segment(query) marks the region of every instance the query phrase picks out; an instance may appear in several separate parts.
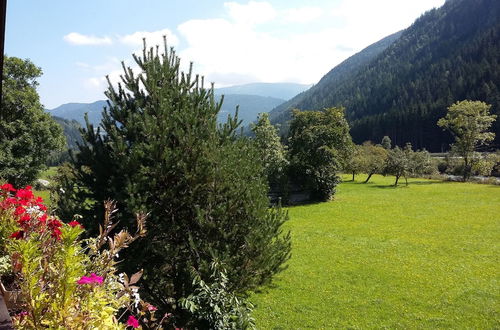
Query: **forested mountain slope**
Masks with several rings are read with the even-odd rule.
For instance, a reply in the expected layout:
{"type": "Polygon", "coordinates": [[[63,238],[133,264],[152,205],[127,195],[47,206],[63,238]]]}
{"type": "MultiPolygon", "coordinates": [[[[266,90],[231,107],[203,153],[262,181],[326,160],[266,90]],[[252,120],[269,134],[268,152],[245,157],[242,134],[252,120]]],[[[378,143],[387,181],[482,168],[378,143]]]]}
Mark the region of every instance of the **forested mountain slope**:
{"type": "MultiPolygon", "coordinates": [[[[291,108],[310,110],[333,106],[344,106],[351,126],[351,133],[355,141],[360,143],[366,140],[379,141],[385,135],[389,135],[394,142],[401,145],[408,141],[418,148],[426,148],[432,151],[446,149],[451,141],[450,135],[436,126],[437,120],[444,115],[447,107],[456,101],[466,99],[485,101],[493,105],[493,112],[500,114],[500,66],[500,0],[449,0],[440,8],[429,11],[418,19],[384,50],[356,71],[340,74],[339,66],[344,66],[349,59],[330,72],[314,87],[291,100],[287,108],[279,107],[271,112],[274,123],[287,121],[291,108]]],[[[497,135],[495,145],[500,145],[500,120],[496,120],[493,129],[497,135]]]]}

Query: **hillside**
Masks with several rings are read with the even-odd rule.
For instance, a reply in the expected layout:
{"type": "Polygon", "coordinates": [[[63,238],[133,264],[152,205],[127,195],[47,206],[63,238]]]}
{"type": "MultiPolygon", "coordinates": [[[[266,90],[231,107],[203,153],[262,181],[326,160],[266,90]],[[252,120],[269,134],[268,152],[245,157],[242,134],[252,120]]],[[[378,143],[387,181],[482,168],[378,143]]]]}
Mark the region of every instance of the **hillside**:
{"type": "MultiPolygon", "coordinates": [[[[236,107],[239,104],[239,118],[243,121],[243,125],[246,125],[257,119],[257,113],[267,112],[309,87],[308,85],[295,84],[291,83],[257,83],[221,88],[215,90],[218,100],[223,93],[225,99],[218,117],[220,121],[225,120],[228,114],[234,115],[236,107]]],[[[88,112],[89,121],[96,126],[100,123],[102,110],[107,104],[105,100],[101,100],[91,103],[68,103],[47,111],[53,116],[63,118],[69,120],[75,120],[85,126],[84,114],[88,112]]]]}
{"type": "Polygon", "coordinates": [[[101,122],[101,114],[103,107],[107,105],[106,101],[101,100],[91,103],[72,103],[64,104],[56,108],[47,111],[54,117],[58,117],[69,120],[75,120],[83,126],[85,125],[84,116],[85,113],[88,113],[89,121],[95,125],[101,122]]]}
{"type": "MultiPolygon", "coordinates": [[[[353,79],[360,70],[365,68],[374,58],[382,52],[401,36],[402,30],[384,38],[377,42],[367,47],[358,53],[350,57],[335,67],[322,78],[318,83],[307,90],[297,95],[293,98],[277,107],[270,112],[270,118],[273,123],[279,123],[284,124],[291,119],[291,109],[311,110],[316,109],[320,109],[328,106],[326,100],[328,96],[329,89],[353,79]],[[321,107],[319,104],[323,104],[321,107]]],[[[281,127],[285,128],[288,126],[284,125],[281,127]]]]}
{"type": "MultiPolygon", "coordinates": [[[[411,143],[418,148],[426,148],[432,151],[440,151],[447,148],[452,136],[437,127],[436,121],[444,115],[447,107],[456,101],[466,99],[481,100],[493,105],[493,112],[500,114],[500,68],[499,64],[500,44],[500,2],[496,0],[448,0],[441,8],[432,10],[420,17],[390,45],[367,62],[343,74],[339,70],[348,67],[346,62],[363,54],[368,48],[336,67],[312,88],[291,100],[287,106],[278,107],[271,112],[274,123],[283,123],[290,118],[289,112],[292,107],[306,110],[319,109],[331,106],[344,106],[351,126],[351,133],[355,141],[360,143],[366,140],[379,141],[386,134],[397,144],[411,143]]],[[[500,145],[500,120],[496,120],[493,128],[497,135],[496,146],[500,145]]]]}
{"type": "Polygon", "coordinates": [[[274,108],[285,101],[284,99],[254,95],[234,94],[224,95],[224,101],[218,116],[218,120],[221,122],[226,120],[229,114],[234,115],[237,106],[239,105],[238,118],[242,121],[242,125],[247,125],[257,119],[258,113],[271,111],[274,108]]]}
{"type": "Polygon", "coordinates": [[[237,94],[256,95],[260,96],[277,98],[281,99],[288,100],[311,87],[311,85],[300,84],[294,83],[252,83],[248,84],[240,85],[220,88],[215,89],[216,94],[226,94],[224,95],[237,94]]]}

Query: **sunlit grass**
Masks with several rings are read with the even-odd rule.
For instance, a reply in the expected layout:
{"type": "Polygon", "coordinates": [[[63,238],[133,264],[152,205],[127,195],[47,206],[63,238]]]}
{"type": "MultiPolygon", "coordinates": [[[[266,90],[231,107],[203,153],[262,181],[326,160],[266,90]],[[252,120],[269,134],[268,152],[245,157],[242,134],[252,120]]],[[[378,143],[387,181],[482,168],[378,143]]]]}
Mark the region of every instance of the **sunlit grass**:
{"type": "Polygon", "coordinates": [[[294,207],[289,210],[291,219],[287,225],[293,236],[292,256],[287,270],[278,275],[273,287],[253,296],[251,300],[256,304],[255,315],[259,329],[292,329],[307,328],[322,329],[345,328],[359,329],[374,328],[465,328],[488,329],[500,327],[500,245],[500,186],[457,183],[412,179],[409,187],[390,187],[395,178],[376,176],[369,185],[360,183],[364,177],[358,177],[356,182],[346,182],[341,184],[333,202],[294,207]]]}

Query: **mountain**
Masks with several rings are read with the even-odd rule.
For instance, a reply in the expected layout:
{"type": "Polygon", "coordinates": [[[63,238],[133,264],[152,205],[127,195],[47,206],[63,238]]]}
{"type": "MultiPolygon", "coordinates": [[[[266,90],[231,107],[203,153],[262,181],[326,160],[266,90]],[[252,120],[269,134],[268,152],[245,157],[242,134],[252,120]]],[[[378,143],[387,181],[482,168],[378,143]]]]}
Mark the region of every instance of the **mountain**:
{"type": "Polygon", "coordinates": [[[270,118],[273,123],[279,123],[284,124],[281,128],[287,128],[286,122],[291,119],[291,110],[294,109],[308,110],[324,108],[328,106],[326,101],[329,93],[329,89],[353,79],[360,70],[365,68],[374,58],[382,52],[401,36],[402,30],[384,38],[381,40],[367,47],[358,53],[350,57],[335,67],[322,78],[318,83],[307,90],[297,95],[293,98],[277,107],[270,112],[270,118]]]}
{"type": "MultiPolygon", "coordinates": [[[[261,112],[268,112],[291,97],[308,88],[308,85],[304,85],[291,83],[256,83],[251,84],[228,87],[216,89],[215,93],[218,99],[224,94],[224,101],[219,116],[219,120],[225,120],[228,114],[234,115],[236,107],[239,104],[239,118],[243,121],[243,125],[246,125],[257,119],[257,114],[261,112]]],[[[83,126],[85,125],[84,114],[88,112],[89,121],[96,126],[100,123],[103,107],[107,106],[107,102],[103,100],[90,103],[68,103],[47,111],[53,116],[71,120],[75,120],[83,126]]]]}
{"type": "MultiPolygon", "coordinates": [[[[282,123],[289,119],[291,108],[310,110],[333,106],[344,106],[354,140],[359,143],[368,140],[379,142],[384,135],[389,135],[394,142],[400,145],[410,141],[417,148],[426,148],[432,151],[440,151],[447,148],[452,139],[449,133],[442,131],[436,124],[437,120],[445,115],[447,107],[457,101],[465,99],[480,100],[492,104],[493,113],[500,114],[500,0],[448,0],[441,8],[431,10],[423,15],[378,54],[345,73],[340,73],[342,68],[347,69],[347,62],[362,55],[367,50],[385,40],[371,46],[336,67],[311,89],[299,95],[283,105],[271,111],[271,117],[274,123],[282,123]]],[[[500,146],[500,120],[496,120],[493,129],[496,135],[495,145],[500,146]]]]}
{"type": "MultiPolygon", "coordinates": [[[[247,125],[256,120],[258,113],[271,111],[274,108],[285,101],[284,99],[254,95],[236,94],[228,94],[224,96],[224,101],[218,116],[219,122],[226,121],[228,114],[234,116],[236,108],[239,105],[238,117],[242,122],[242,126],[247,125]]],[[[216,96],[220,99],[220,95],[216,96]]]]}
{"type": "Polygon", "coordinates": [[[101,120],[101,113],[104,106],[107,106],[107,101],[102,100],[91,103],[72,103],[64,104],[56,108],[47,111],[53,116],[58,117],[69,120],[75,120],[83,126],[85,126],[84,114],[88,112],[88,117],[90,122],[95,125],[99,124],[101,120]]]}
{"type": "Polygon", "coordinates": [[[77,147],[77,143],[82,143],[82,137],[80,131],[81,125],[78,121],[74,120],[69,120],[55,116],[51,116],[63,129],[63,133],[66,139],[67,149],[74,149],[77,147]]]}
{"type": "Polygon", "coordinates": [[[306,90],[312,86],[310,85],[301,84],[293,83],[252,83],[248,84],[219,88],[214,89],[216,94],[222,94],[226,95],[235,94],[256,95],[266,97],[270,97],[282,99],[287,100],[306,90]]]}

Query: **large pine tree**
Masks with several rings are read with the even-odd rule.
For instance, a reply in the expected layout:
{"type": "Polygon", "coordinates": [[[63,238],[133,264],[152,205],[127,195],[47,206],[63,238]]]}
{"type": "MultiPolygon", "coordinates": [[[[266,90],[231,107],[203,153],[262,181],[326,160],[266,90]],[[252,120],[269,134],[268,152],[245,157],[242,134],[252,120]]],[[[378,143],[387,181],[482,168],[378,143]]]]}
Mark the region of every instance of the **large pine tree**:
{"type": "Polygon", "coordinates": [[[268,208],[266,179],[257,152],[250,141],[237,135],[238,120],[229,118],[225,124],[217,125],[217,117],[221,104],[214,99],[213,88],[205,89],[202,78],[180,71],[180,60],[172,49],[168,49],[165,42],[164,54],[160,53],[158,48],[144,49],[142,56],[133,56],[142,73],[137,75],[129,68],[125,68],[121,84],[116,88],[111,84],[106,94],[109,100],[99,129],[88,124],[83,132],[84,142],[70,169],[62,178],[64,193],[61,193],[58,205],[63,216],[82,214],[87,230],[95,229],[102,214],[102,201],[109,198],[117,200],[119,210],[116,215],[120,227],[133,226],[134,212],[141,210],[149,213],[147,237],[130,248],[123,268],[131,271],[133,267],[144,268],[143,285],[150,298],[164,310],[174,313],[177,326],[190,325],[190,313],[179,308],[178,301],[194,292],[193,279],[199,277],[207,282],[212,281],[210,264],[214,261],[222,265],[228,277],[228,290],[240,295],[270,280],[274,273],[280,271],[290,252],[290,236],[281,234],[281,226],[288,216],[282,210],[268,208]]]}

